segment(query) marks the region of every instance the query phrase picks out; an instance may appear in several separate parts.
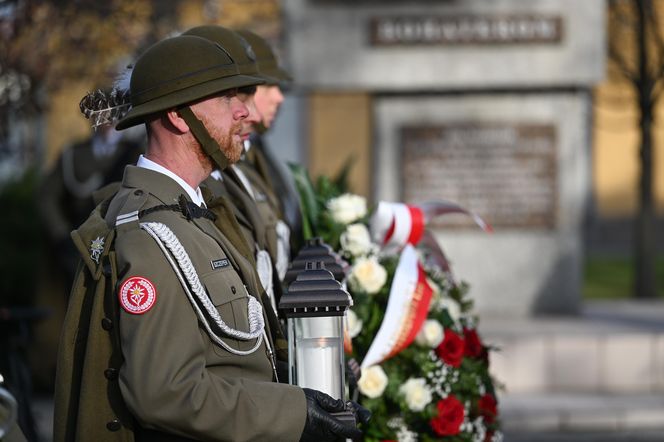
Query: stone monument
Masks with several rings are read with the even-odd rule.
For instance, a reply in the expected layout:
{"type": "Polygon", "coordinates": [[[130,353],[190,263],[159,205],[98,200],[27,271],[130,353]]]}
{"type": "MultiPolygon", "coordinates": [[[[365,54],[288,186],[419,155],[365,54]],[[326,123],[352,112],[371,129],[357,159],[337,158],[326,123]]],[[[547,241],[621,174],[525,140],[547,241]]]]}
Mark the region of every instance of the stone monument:
{"type": "Polygon", "coordinates": [[[574,313],[579,309],[582,268],[582,228],[590,191],[591,87],[603,77],[605,69],[605,6],[603,0],[467,1],[378,1],[286,0],[285,4],[288,55],[294,76],[303,92],[359,91],[371,97],[372,165],[372,199],[414,203],[433,200],[452,200],[477,213],[495,227],[492,236],[479,231],[461,217],[446,218],[432,225],[450,259],[457,277],[470,283],[479,313],[520,317],[540,313],[574,313]]]}

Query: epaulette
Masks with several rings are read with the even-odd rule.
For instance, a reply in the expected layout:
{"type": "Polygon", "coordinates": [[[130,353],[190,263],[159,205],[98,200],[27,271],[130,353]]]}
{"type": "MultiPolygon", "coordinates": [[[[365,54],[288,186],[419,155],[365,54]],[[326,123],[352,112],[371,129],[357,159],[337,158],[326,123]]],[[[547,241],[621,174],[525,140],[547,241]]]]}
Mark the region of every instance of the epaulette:
{"type": "Polygon", "coordinates": [[[139,220],[145,216],[155,212],[166,211],[170,211],[180,213],[188,220],[192,220],[198,218],[207,218],[214,222],[217,219],[215,213],[190,201],[182,193],[179,197],[176,204],[165,204],[143,208],[148,198],[148,193],[140,189],[136,189],[128,194],[123,202],[119,202],[120,209],[117,213],[115,220],[108,220],[114,223],[115,229],[119,232],[123,232],[138,227],[139,220]]]}
{"type": "MultiPolygon", "coordinates": [[[[117,194],[109,194],[105,200],[98,204],[84,223],[71,233],[71,238],[79,253],[83,262],[88,268],[94,279],[98,280],[102,271],[101,263],[110,250],[118,223],[116,218],[115,225],[109,225],[105,218],[111,203],[115,198],[117,194]]],[[[125,220],[121,225],[135,220],[138,227],[138,211],[145,203],[148,196],[146,192],[140,191],[135,191],[122,202],[122,208],[117,218],[125,220]]]]}
{"type": "Polygon", "coordinates": [[[114,221],[114,227],[121,231],[127,230],[133,228],[138,227],[139,211],[145,204],[150,193],[140,189],[136,189],[129,193],[123,202],[121,203],[120,210],[116,211],[117,215],[114,221]]]}

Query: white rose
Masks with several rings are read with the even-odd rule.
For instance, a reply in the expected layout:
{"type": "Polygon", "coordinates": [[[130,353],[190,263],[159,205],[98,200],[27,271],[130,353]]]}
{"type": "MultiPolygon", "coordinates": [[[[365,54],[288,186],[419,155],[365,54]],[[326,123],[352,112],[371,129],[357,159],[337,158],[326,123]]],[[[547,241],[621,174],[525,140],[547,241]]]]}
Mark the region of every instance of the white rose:
{"type": "Polygon", "coordinates": [[[369,294],[375,294],[383,287],[387,279],[387,272],[383,266],[379,264],[375,257],[370,257],[366,258],[361,258],[356,261],[349,277],[349,283],[352,289],[359,291],[363,291],[369,294]]]}
{"type": "Polygon", "coordinates": [[[461,315],[461,310],[459,305],[456,301],[449,297],[443,296],[438,300],[437,306],[439,310],[446,309],[451,319],[456,323],[459,319],[461,315]]]}
{"type": "Polygon", "coordinates": [[[349,224],[367,214],[367,210],[366,199],[361,196],[347,193],[328,201],[327,207],[330,212],[333,219],[337,222],[343,224],[349,224]]]}
{"type": "Polygon", "coordinates": [[[417,344],[424,347],[435,348],[442,342],[444,335],[443,326],[436,320],[431,319],[425,321],[415,339],[417,344]]]}
{"type": "Polygon", "coordinates": [[[363,325],[363,321],[358,318],[354,311],[348,309],[346,318],[347,322],[347,327],[348,333],[351,338],[354,338],[359,335],[362,329],[363,325]]]}
{"type": "Polygon", "coordinates": [[[399,392],[404,396],[408,406],[411,411],[421,411],[432,401],[432,393],[429,387],[427,386],[424,378],[410,378],[400,387],[399,392]]]}
{"type": "Polygon", "coordinates": [[[369,230],[367,228],[364,224],[357,223],[348,225],[345,232],[340,237],[340,242],[343,249],[351,254],[353,257],[364,256],[373,251],[374,247],[371,241],[369,230]]]}
{"type": "Polygon", "coordinates": [[[376,398],[382,395],[388,383],[388,377],[379,365],[373,365],[363,370],[359,381],[358,382],[358,390],[364,395],[370,398],[376,398]]]}

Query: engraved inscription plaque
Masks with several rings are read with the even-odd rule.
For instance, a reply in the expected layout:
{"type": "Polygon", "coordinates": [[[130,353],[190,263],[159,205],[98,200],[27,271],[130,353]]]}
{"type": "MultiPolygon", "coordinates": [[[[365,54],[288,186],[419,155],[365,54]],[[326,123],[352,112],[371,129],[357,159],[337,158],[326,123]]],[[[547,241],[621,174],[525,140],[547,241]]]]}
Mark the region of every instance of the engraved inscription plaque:
{"type": "MultiPolygon", "coordinates": [[[[554,229],[556,220],[557,198],[556,133],[554,126],[548,124],[502,123],[460,123],[430,126],[405,126],[400,129],[402,156],[403,200],[410,203],[439,200],[453,201],[478,214],[496,227],[524,227],[554,229]]],[[[439,221],[439,225],[466,226],[470,224],[455,216],[439,221]]]]}
{"type": "Polygon", "coordinates": [[[438,16],[434,15],[422,16],[390,16],[372,17],[369,23],[369,42],[374,46],[415,45],[452,45],[475,44],[555,44],[561,43],[563,32],[563,21],[561,16],[542,16],[526,14],[524,15],[502,15],[497,16],[471,15],[458,16],[454,15],[438,16]]]}

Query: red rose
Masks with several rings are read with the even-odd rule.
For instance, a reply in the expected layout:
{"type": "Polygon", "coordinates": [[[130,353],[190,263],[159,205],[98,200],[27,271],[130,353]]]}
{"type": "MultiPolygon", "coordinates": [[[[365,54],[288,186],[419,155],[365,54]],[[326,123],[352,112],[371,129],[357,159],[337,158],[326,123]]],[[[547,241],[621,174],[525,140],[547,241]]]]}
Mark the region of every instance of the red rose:
{"type": "Polygon", "coordinates": [[[478,407],[480,414],[484,417],[484,421],[486,424],[490,424],[494,423],[497,416],[497,402],[495,397],[491,394],[486,394],[480,398],[478,402],[478,407]]]}
{"type": "Polygon", "coordinates": [[[483,345],[475,329],[464,328],[463,332],[465,340],[465,356],[476,358],[481,357],[483,352],[483,345]]]}
{"type": "Polygon", "coordinates": [[[439,358],[447,364],[455,367],[459,367],[463,358],[465,345],[463,339],[456,333],[447,327],[444,332],[444,338],[440,345],[435,350],[439,358]]]}
{"type": "Polygon", "coordinates": [[[463,405],[453,394],[444,399],[438,401],[437,405],[438,415],[430,420],[430,424],[434,432],[440,436],[458,435],[460,427],[464,420],[464,409],[463,405]]]}
{"type": "Polygon", "coordinates": [[[490,430],[485,433],[485,435],[484,442],[491,442],[493,438],[494,432],[493,430],[490,430]]]}

